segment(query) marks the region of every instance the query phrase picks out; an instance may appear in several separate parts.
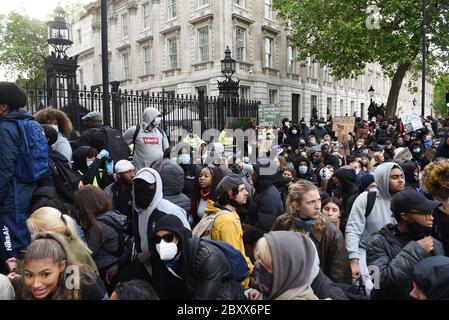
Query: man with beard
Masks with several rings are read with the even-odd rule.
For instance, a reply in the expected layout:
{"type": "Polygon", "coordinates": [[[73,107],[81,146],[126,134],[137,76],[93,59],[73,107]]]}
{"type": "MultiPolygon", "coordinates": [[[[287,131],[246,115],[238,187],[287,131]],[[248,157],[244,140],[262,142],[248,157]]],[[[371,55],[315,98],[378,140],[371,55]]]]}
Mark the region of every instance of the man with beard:
{"type": "Polygon", "coordinates": [[[408,188],[403,191],[396,193],[391,199],[391,210],[398,224],[388,224],[379,231],[374,234],[367,247],[367,265],[378,267],[378,284],[371,293],[371,298],[384,300],[393,299],[409,299],[409,294],[412,289],[413,268],[417,263],[430,256],[444,255],[442,243],[431,236],[433,221],[432,211],[441,204],[436,201],[430,201],[422,194],[412,189],[408,188]]]}

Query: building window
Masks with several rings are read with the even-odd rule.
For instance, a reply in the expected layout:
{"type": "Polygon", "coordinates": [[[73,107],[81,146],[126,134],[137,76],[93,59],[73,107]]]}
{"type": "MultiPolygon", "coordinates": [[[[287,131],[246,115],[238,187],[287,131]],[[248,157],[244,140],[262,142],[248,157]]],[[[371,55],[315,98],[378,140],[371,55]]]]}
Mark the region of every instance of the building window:
{"type": "Polygon", "coordinates": [[[311,106],[313,110],[314,106],[315,108],[319,107],[317,105],[317,97],[316,95],[312,95],[311,98],[311,106]]]}
{"type": "Polygon", "coordinates": [[[273,65],[273,60],[272,53],[273,45],[272,47],[273,40],[270,38],[266,37],[264,40],[264,47],[265,57],[264,61],[265,67],[270,67],[270,69],[273,65]]]}
{"type": "Polygon", "coordinates": [[[128,27],[129,23],[128,18],[128,13],[124,13],[121,17],[122,27],[122,36],[123,38],[128,36],[128,27]]]}
{"type": "Polygon", "coordinates": [[[83,89],[84,85],[84,78],[83,69],[81,68],[77,69],[79,70],[79,81],[81,89],[83,89]]]}
{"type": "Polygon", "coordinates": [[[147,2],[142,5],[142,14],[143,28],[144,30],[149,28],[150,26],[150,4],[151,3],[147,2]]]}
{"type": "Polygon", "coordinates": [[[129,67],[129,54],[127,53],[123,53],[122,55],[122,59],[123,73],[124,79],[128,79],[130,78],[129,67]]]}
{"type": "Polygon", "coordinates": [[[205,27],[198,29],[198,34],[199,54],[199,60],[200,62],[204,62],[209,60],[209,36],[208,27],[205,27]]]}
{"type": "Polygon", "coordinates": [[[240,90],[239,95],[240,95],[240,99],[250,99],[250,87],[248,86],[240,86],[240,90]]]}
{"type": "Polygon", "coordinates": [[[355,102],[353,101],[351,101],[351,112],[350,116],[354,116],[353,115],[355,111],[355,102]]]}
{"type": "Polygon", "coordinates": [[[172,69],[176,68],[178,67],[178,63],[177,58],[178,60],[177,53],[177,40],[175,36],[174,38],[168,39],[168,43],[169,63],[169,68],[172,69]]]}
{"type": "Polygon", "coordinates": [[[331,115],[332,113],[332,98],[328,97],[327,100],[327,115],[331,115]]]}
{"type": "Polygon", "coordinates": [[[340,116],[343,116],[345,112],[344,111],[344,100],[340,100],[340,116]]]}
{"type": "Polygon", "coordinates": [[[294,73],[295,69],[295,64],[294,60],[295,56],[295,51],[293,47],[292,46],[288,46],[288,73],[294,73]]]}
{"type": "Polygon", "coordinates": [[[168,0],[168,19],[171,19],[176,18],[177,14],[176,7],[176,0],[168,0]]]}
{"type": "Polygon", "coordinates": [[[324,81],[330,82],[329,68],[326,65],[323,69],[323,77],[324,81]]]}
{"type": "Polygon", "coordinates": [[[270,89],[269,92],[269,104],[273,104],[277,103],[277,95],[278,91],[276,90],[274,90],[270,89]]]}
{"type": "Polygon", "coordinates": [[[208,6],[207,5],[209,4],[209,0],[198,0],[198,7],[208,6]]]}
{"type": "Polygon", "coordinates": [[[246,61],[245,46],[246,48],[246,31],[244,28],[238,27],[236,29],[236,60],[239,61],[246,61]]]}
{"type": "Polygon", "coordinates": [[[78,43],[81,44],[82,42],[82,36],[81,29],[77,29],[77,31],[78,43]]]}
{"type": "Polygon", "coordinates": [[[266,19],[272,19],[272,0],[264,0],[264,15],[266,19]]]}
{"type": "Polygon", "coordinates": [[[198,95],[199,97],[199,93],[202,91],[205,96],[207,96],[207,86],[199,86],[195,88],[198,95]]]}
{"type": "Polygon", "coordinates": [[[150,61],[151,53],[151,49],[148,45],[147,47],[143,47],[143,67],[144,75],[150,74],[150,65],[151,67],[150,61]]]}
{"type": "Polygon", "coordinates": [[[244,0],[234,0],[235,4],[241,7],[245,8],[246,6],[246,1],[244,0]]]}

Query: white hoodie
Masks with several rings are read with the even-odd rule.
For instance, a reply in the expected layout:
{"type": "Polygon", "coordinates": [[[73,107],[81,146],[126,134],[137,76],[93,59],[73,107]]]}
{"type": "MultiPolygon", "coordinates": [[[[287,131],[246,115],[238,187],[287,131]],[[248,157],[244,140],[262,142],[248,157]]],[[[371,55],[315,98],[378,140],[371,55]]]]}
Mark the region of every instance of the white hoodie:
{"type": "MultiPolygon", "coordinates": [[[[140,240],[141,252],[149,252],[148,235],[148,221],[152,213],[156,209],[167,214],[175,214],[181,221],[186,229],[191,230],[190,226],[187,219],[187,214],[185,210],[167,200],[163,199],[163,192],[162,194],[163,187],[161,178],[158,172],[151,168],[143,168],[138,171],[134,179],[141,179],[151,184],[156,183],[156,188],[154,197],[151,203],[148,207],[143,209],[136,206],[134,198],[133,197],[133,205],[138,214],[138,228],[140,240]]],[[[151,265],[149,262],[144,265],[150,274],[152,274],[151,265]]],[[[134,197],[134,191],[132,196],[134,197]]]]}

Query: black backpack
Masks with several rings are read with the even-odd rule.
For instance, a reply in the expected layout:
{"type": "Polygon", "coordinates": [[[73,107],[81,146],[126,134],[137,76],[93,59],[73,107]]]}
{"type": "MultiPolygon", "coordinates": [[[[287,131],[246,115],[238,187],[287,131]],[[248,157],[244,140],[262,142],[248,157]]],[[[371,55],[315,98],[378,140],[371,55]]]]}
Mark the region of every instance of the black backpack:
{"type": "Polygon", "coordinates": [[[367,195],[367,204],[365,214],[365,219],[367,219],[371,212],[374,206],[376,200],[377,192],[375,191],[369,191],[367,195]]]}
{"type": "Polygon", "coordinates": [[[98,151],[104,149],[108,151],[110,156],[115,163],[123,159],[127,160],[130,154],[130,150],[124,139],[122,135],[118,130],[105,126],[104,127],[97,129],[95,145],[98,151]]]}
{"type": "Polygon", "coordinates": [[[121,257],[125,250],[131,255],[133,248],[133,238],[126,233],[128,227],[127,222],[123,223],[113,218],[111,220],[101,217],[97,217],[97,221],[98,221],[108,226],[112,227],[119,236],[118,246],[116,250],[114,251],[102,247],[103,250],[112,255],[116,257],[121,257]]]}
{"type": "Polygon", "coordinates": [[[49,166],[49,170],[53,178],[56,193],[62,198],[62,200],[68,203],[73,204],[74,198],[74,194],[78,189],[79,184],[82,178],[74,172],[67,164],[60,161],[53,161],[50,157],[48,161],[49,166]]]}

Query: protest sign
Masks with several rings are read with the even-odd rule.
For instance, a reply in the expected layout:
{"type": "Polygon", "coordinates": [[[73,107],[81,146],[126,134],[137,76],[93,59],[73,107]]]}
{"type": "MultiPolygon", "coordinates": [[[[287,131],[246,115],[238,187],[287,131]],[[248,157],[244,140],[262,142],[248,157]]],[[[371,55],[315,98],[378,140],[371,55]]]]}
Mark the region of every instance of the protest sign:
{"type": "Polygon", "coordinates": [[[354,130],[355,117],[347,117],[337,116],[339,117],[334,117],[332,121],[333,123],[332,130],[336,133],[334,134],[338,137],[341,135],[346,135],[354,130]]]}
{"type": "Polygon", "coordinates": [[[258,109],[258,113],[259,127],[265,127],[263,126],[272,127],[276,127],[281,125],[281,119],[280,106],[275,104],[264,105],[260,104],[258,109]]]}
{"type": "Polygon", "coordinates": [[[422,122],[420,117],[413,109],[409,108],[403,108],[400,113],[400,117],[404,126],[405,130],[408,132],[416,131],[417,130],[423,128],[422,122]]]}

